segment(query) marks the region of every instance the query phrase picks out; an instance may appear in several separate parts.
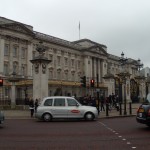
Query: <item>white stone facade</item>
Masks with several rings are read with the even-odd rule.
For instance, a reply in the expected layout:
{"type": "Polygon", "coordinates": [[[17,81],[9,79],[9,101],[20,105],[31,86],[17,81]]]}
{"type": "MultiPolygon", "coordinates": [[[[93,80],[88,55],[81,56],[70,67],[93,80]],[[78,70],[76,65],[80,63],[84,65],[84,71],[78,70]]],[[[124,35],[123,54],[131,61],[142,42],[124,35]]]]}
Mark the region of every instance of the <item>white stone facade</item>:
{"type": "MultiPolygon", "coordinates": [[[[61,39],[48,35],[34,31],[32,26],[20,23],[6,18],[0,17],[0,75],[4,80],[4,85],[1,89],[1,95],[0,99],[11,99],[11,95],[12,85],[9,81],[9,78],[14,70],[17,74],[18,82],[15,83],[16,93],[17,94],[12,96],[19,99],[24,99],[25,96],[24,91],[25,87],[27,87],[27,91],[28,97],[33,97],[33,78],[33,66],[30,61],[37,55],[36,46],[41,40],[47,48],[45,55],[51,62],[48,66],[48,95],[67,95],[80,97],[88,94],[89,95],[95,96],[97,88],[106,96],[116,92],[115,83],[115,79],[104,79],[103,77],[109,72],[115,76],[116,78],[121,68],[119,64],[119,57],[107,53],[107,48],[106,46],[92,41],[88,39],[84,39],[77,41],[72,42],[61,39]],[[82,88],[80,85],[80,77],[86,76],[87,88],[82,88]],[[91,78],[95,80],[95,88],[90,88],[90,82],[91,78]]],[[[137,73],[137,67],[135,63],[135,60],[129,59],[129,62],[126,67],[127,71],[132,75],[129,77],[134,79],[137,73]]],[[[130,90],[129,91],[126,98],[130,99],[130,90]]],[[[130,81],[127,81],[129,90],[130,88],[130,81]]],[[[39,82],[39,79],[36,80],[39,82]]]]}

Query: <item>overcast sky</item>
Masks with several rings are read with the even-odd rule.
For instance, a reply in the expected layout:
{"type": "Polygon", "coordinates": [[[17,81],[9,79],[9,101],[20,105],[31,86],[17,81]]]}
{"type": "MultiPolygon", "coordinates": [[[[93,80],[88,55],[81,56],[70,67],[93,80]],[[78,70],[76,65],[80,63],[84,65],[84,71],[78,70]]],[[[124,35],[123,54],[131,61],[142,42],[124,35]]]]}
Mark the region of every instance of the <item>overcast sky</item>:
{"type": "Polygon", "coordinates": [[[117,56],[121,56],[122,50],[127,58],[140,59],[144,66],[145,67],[150,67],[150,0],[0,0],[0,16],[3,17],[20,22],[33,26],[34,30],[39,32],[60,38],[70,41],[74,41],[79,40],[79,21],[80,23],[80,39],[86,38],[99,43],[107,46],[107,52],[117,56]]]}

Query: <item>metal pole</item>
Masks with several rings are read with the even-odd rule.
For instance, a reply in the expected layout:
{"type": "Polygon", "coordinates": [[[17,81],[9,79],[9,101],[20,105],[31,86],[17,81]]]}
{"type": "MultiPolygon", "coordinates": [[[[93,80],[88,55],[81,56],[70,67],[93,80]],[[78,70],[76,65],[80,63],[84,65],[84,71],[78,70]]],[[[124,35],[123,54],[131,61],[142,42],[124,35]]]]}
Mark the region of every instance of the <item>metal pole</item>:
{"type": "Polygon", "coordinates": [[[132,114],[132,103],[130,101],[129,105],[130,115],[132,114]]]}
{"type": "Polygon", "coordinates": [[[124,115],[127,115],[126,106],[126,82],[125,80],[124,87],[124,115]]]}
{"type": "MultiPolygon", "coordinates": [[[[98,104],[97,110],[98,108],[98,115],[100,111],[99,108],[100,103],[99,100],[99,91],[98,91],[97,92],[97,96],[98,104]]],[[[98,90],[99,87],[99,74],[97,74],[97,89],[98,90]]]]}
{"type": "Polygon", "coordinates": [[[120,112],[120,115],[122,115],[122,104],[123,103],[119,102],[119,106],[120,110],[119,108],[120,112]]]}
{"type": "Polygon", "coordinates": [[[109,116],[108,109],[109,111],[109,105],[110,104],[106,103],[106,116],[109,116]]]}

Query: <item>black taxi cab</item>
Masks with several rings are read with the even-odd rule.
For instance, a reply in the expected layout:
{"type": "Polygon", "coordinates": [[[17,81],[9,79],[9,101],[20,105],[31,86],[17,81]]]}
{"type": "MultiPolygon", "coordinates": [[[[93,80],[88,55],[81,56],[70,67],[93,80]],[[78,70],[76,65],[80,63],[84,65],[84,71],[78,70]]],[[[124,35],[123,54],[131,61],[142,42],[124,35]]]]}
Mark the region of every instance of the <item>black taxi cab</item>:
{"type": "Polygon", "coordinates": [[[137,111],[136,119],[138,123],[146,124],[146,125],[150,127],[150,92],[147,96],[146,101],[142,103],[139,107],[137,111]]]}

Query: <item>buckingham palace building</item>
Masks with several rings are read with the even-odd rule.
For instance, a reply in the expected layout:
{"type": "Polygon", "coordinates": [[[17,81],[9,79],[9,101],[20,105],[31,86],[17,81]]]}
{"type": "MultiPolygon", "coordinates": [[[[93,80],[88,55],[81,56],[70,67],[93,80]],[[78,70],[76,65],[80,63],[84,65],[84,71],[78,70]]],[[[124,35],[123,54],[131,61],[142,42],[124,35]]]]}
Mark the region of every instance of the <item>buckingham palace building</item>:
{"type": "MultiPolygon", "coordinates": [[[[13,101],[16,105],[20,105],[24,104],[24,99],[28,97],[33,97],[33,65],[31,62],[38,54],[37,50],[37,46],[40,42],[46,47],[46,51],[44,54],[50,62],[48,65],[48,95],[44,96],[51,96],[58,95],[71,96],[82,97],[86,95],[97,96],[97,92],[104,95],[106,97],[113,93],[119,96],[122,101],[124,100],[124,94],[126,94],[125,97],[128,101],[137,102],[139,97],[144,98],[148,92],[148,85],[146,81],[145,77],[140,74],[140,66],[141,68],[140,60],[135,60],[131,58],[126,59],[123,54],[122,51],[116,56],[107,52],[107,46],[90,40],[91,39],[82,39],[75,41],[68,41],[49,35],[35,31],[32,26],[12,20],[0,16],[0,80],[3,82],[0,87],[0,105],[6,105],[12,103],[12,97],[15,97],[15,101],[13,101]],[[81,78],[83,77],[87,78],[85,79],[86,85],[83,87],[81,83],[81,78]],[[91,87],[91,81],[94,82],[94,86],[91,87]],[[125,64],[121,59],[126,60],[125,64]]],[[[38,80],[35,82],[43,82],[38,80]]]]}

